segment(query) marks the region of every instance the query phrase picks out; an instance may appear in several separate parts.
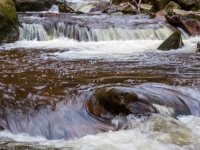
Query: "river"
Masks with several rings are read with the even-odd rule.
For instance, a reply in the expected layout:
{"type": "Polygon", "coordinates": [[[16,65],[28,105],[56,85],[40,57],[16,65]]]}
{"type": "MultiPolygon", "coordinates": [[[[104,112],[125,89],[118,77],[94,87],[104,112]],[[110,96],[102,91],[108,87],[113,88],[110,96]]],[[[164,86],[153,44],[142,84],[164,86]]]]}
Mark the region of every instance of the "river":
{"type": "Polygon", "coordinates": [[[196,51],[196,45],[200,37],[190,37],[180,28],[185,46],[177,50],[163,51],[156,49],[167,37],[173,33],[174,28],[160,20],[151,19],[143,15],[125,15],[117,14],[113,15],[99,14],[73,14],[57,13],[53,15],[48,13],[18,13],[20,22],[20,39],[13,44],[1,44],[0,49],[0,116],[0,148],[11,149],[35,149],[100,150],[170,150],[200,150],[200,120],[199,116],[200,92],[200,53],[196,51]],[[149,100],[159,102],[154,105],[158,112],[149,116],[119,115],[110,117],[94,114],[88,104],[98,90],[106,87],[130,88],[140,96],[149,100]],[[175,116],[175,107],[179,107],[183,113],[175,116]]]}

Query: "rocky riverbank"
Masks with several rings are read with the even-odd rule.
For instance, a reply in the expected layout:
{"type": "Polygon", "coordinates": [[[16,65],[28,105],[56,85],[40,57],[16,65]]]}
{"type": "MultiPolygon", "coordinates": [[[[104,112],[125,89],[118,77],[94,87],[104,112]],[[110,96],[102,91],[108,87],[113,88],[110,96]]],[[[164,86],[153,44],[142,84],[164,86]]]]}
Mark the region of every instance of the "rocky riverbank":
{"type": "Polygon", "coordinates": [[[8,43],[13,42],[17,40],[19,36],[19,30],[17,26],[18,26],[18,18],[16,13],[14,4],[12,0],[1,0],[0,3],[0,18],[1,22],[0,27],[0,43],[8,43]]]}

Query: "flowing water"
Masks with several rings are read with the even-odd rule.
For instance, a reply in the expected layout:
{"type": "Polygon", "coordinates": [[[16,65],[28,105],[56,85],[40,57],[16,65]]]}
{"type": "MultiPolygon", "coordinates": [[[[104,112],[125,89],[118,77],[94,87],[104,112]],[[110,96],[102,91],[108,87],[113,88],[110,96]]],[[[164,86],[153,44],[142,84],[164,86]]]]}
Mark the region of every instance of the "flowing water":
{"type": "Polygon", "coordinates": [[[20,26],[20,39],[12,44],[4,44],[0,46],[0,124],[0,149],[49,149],[116,150],[165,150],[196,150],[200,149],[200,107],[200,53],[196,52],[196,44],[200,39],[200,37],[190,37],[182,30],[182,35],[185,46],[177,50],[164,51],[156,50],[159,45],[173,32],[174,28],[162,21],[150,19],[142,15],[131,16],[127,15],[83,14],[66,14],[32,13],[24,14],[19,12],[20,26]],[[132,90],[142,98],[152,103],[159,113],[148,116],[120,115],[105,117],[94,115],[87,103],[92,99],[95,99],[95,92],[105,87],[112,87],[132,90]],[[181,115],[176,115],[176,108],[178,108],[181,115]]]}

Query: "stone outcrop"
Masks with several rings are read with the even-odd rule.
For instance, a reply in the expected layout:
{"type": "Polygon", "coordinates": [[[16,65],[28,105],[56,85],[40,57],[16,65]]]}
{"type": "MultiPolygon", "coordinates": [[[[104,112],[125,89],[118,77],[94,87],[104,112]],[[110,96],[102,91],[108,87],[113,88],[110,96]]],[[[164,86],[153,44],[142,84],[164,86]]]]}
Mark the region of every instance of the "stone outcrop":
{"type": "Polygon", "coordinates": [[[19,30],[17,26],[18,26],[18,18],[16,13],[14,4],[12,0],[1,0],[0,3],[0,21],[1,19],[0,28],[0,43],[8,43],[13,42],[17,40],[18,40],[19,36],[19,30]]]}
{"type": "Polygon", "coordinates": [[[165,40],[158,48],[158,50],[168,50],[182,48],[180,47],[184,46],[181,36],[181,33],[179,31],[175,31],[172,35],[165,40]]]}
{"type": "Polygon", "coordinates": [[[196,35],[200,35],[200,13],[191,12],[180,10],[175,9],[175,11],[174,9],[172,16],[171,14],[167,14],[166,17],[167,21],[172,25],[176,27],[180,27],[184,29],[185,31],[191,35],[196,36],[196,35]]]}

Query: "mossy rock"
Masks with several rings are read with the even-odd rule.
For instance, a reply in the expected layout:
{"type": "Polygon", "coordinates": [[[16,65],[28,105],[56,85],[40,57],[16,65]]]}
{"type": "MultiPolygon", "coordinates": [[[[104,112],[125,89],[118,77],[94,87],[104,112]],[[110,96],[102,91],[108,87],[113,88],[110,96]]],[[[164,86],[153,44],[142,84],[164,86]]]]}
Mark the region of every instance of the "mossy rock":
{"type": "Polygon", "coordinates": [[[153,12],[154,8],[154,6],[149,4],[141,4],[140,8],[142,13],[151,12],[153,12]]]}
{"type": "Polygon", "coordinates": [[[123,14],[135,14],[133,15],[137,14],[137,11],[136,11],[132,9],[125,9],[121,11],[123,14]]]}
{"type": "Polygon", "coordinates": [[[0,3],[0,18],[1,22],[0,27],[0,43],[13,42],[17,40],[19,36],[18,22],[18,18],[16,13],[15,6],[14,2],[11,0],[1,0],[0,3]]]}
{"type": "Polygon", "coordinates": [[[181,35],[181,34],[178,30],[176,31],[162,43],[158,48],[158,50],[168,50],[182,48],[180,47],[184,46],[181,35]]]}
{"type": "Polygon", "coordinates": [[[165,7],[165,11],[169,14],[167,15],[173,15],[174,14],[174,10],[181,9],[180,5],[172,1],[165,7]]]}

